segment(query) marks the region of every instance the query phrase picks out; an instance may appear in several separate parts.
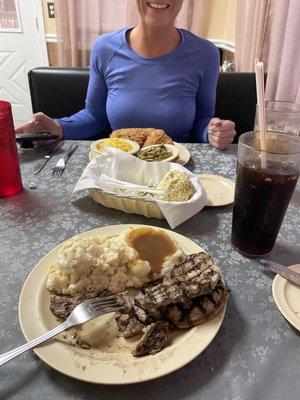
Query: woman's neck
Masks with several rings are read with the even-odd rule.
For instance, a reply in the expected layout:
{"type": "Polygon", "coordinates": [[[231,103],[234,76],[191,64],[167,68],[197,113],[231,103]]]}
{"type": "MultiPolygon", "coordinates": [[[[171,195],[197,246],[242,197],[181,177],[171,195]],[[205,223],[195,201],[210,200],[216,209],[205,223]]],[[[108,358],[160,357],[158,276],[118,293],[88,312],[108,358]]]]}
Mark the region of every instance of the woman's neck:
{"type": "Polygon", "coordinates": [[[179,31],[173,26],[164,28],[160,28],[152,29],[141,23],[130,31],[128,37],[128,41],[132,49],[137,53],[142,56],[146,58],[153,58],[161,56],[171,52],[178,46],[181,40],[181,36],[179,31]]]}

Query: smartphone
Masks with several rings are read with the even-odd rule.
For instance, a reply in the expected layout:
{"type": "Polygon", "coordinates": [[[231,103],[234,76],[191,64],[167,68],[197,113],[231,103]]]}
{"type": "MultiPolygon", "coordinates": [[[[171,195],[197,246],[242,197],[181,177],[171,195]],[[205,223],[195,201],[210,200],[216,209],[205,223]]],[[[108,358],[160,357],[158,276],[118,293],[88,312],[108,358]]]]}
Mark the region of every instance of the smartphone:
{"type": "Polygon", "coordinates": [[[32,142],[36,142],[48,140],[54,140],[60,138],[57,134],[49,132],[39,132],[33,133],[35,132],[31,133],[17,134],[15,135],[16,139],[16,142],[20,144],[21,148],[32,148],[34,147],[34,143],[32,142]]]}
{"type": "Polygon", "coordinates": [[[37,132],[35,133],[31,133],[17,134],[15,135],[16,139],[17,142],[20,143],[24,141],[37,141],[46,140],[57,139],[58,137],[58,135],[54,133],[48,132],[37,132]]]}

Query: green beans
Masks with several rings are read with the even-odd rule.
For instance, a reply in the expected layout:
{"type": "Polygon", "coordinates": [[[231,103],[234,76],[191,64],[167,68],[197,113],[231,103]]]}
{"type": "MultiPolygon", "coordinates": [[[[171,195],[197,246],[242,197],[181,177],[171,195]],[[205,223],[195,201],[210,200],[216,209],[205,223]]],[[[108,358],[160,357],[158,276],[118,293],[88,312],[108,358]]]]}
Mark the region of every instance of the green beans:
{"type": "Polygon", "coordinates": [[[172,156],[172,152],[167,150],[167,148],[163,145],[159,146],[152,147],[141,152],[138,156],[138,158],[147,161],[159,161],[164,160],[172,156]]]}

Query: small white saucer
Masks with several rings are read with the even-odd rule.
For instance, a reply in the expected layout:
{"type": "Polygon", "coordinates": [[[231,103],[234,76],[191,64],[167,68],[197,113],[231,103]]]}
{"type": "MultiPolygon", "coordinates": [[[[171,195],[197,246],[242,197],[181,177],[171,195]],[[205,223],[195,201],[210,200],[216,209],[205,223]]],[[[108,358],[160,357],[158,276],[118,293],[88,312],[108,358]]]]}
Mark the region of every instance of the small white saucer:
{"type": "MultiPolygon", "coordinates": [[[[273,281],[272,290],[274,299],[277,306],[283,315],[296,329],[300,331],[300,286],[297,285],[278,275],[276,275],[273,281]]],[[[295,271],[300,273],[300,264],[296,264],[288,267],[295,271]]]]}
{"type": "Polygon", "coordinates": [[[189,162],[191,155],[189,151],[185,146],[180,143],[174,142],[174,146],[175,145],[178,147],[179,151],[179,158],[175,161],[178,163],[182,165],[186,165],[189,162]]]}
{"type": "Polygon", "coordinates": [[[234,199],[235,183],[230,180],[225,178],[221,176],[209,174],[197,174],[200,182],[203,186],[207,194],[207,202],[206,206],[222,206],[227,205],[233,203],[234,199]]]}

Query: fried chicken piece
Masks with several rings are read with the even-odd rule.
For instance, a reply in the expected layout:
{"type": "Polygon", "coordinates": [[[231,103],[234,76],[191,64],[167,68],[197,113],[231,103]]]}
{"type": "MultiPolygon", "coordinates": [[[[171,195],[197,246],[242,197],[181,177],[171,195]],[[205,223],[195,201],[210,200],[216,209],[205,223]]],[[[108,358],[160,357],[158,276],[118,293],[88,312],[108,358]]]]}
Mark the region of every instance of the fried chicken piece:
{"type": "Polygon", "coordinates": [[[120,129],[113,131],[110,135],[110,137],[115,137],[132,140],[139,144],[140,147],[143,147],[155,144],[173,144],[172,140],[164,131],[160,129],[148,128],[123,128],[125,129],[120,129]]]}
{"type": "Polygon", "coordinates": [[[154,128],[149,134],[143,146],[144,147],[153,145],[158,144],[173,144],[173,142],[171,138],[162,130],[157,130],[159,129],[154,130],[154,128]]]}
{"type": "Polygon", "coordinates": [[[149,134],[152,130],[151,128],[127,128],[125,129],[120,129],[113,131],[110,135],[110,137],[114,137],[132,140],[139,144],[140,147],[143,147],[144,143],[146,140],[149,134]]]}

